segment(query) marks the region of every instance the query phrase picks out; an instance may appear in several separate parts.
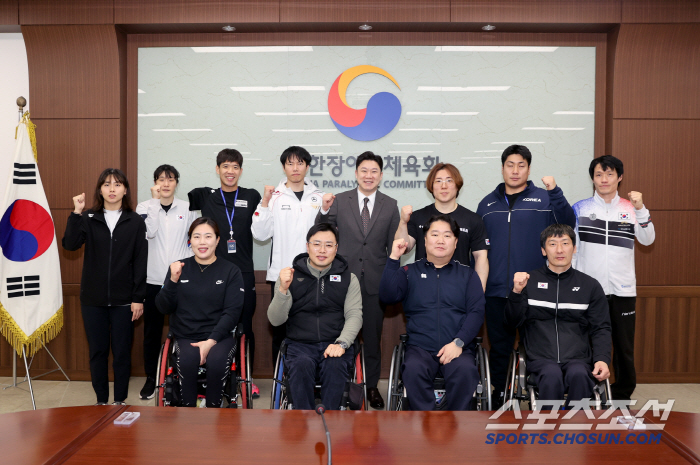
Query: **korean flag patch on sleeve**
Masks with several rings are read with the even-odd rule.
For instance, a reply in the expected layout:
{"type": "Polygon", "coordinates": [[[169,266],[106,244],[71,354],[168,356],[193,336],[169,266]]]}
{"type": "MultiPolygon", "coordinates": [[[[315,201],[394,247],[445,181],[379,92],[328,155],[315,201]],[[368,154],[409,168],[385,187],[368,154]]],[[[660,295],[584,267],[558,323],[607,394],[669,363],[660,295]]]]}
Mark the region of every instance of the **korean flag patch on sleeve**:
{"type": "Polygon", "coordinates": [[[330,281],[333,282],[341,282],[341,276],[339,275],[330,275],[330,281]]]}

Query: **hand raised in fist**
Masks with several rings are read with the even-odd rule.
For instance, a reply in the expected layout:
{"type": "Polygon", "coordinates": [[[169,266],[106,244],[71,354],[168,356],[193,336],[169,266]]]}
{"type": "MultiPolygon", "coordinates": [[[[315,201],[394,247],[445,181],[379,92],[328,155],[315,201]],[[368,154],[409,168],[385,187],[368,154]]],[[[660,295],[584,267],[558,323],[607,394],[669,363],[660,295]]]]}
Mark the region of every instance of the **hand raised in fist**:
{"type": "Polygon", "coordinates": [[[642,195],[640,192],[632,191],[628,193],[628,197],[630,201],[637,210],[639,210],[643,208],[643,204],[642,195]]]}
{"type": "Polygon", "coordinates": [[[544,185],[546,190],[551,190],[555,188],[556,184],[555,180],[553,176],[545,176],[541,179],[544,185]]]}
{"type": "Polygon", "coordinates": [[[264,190],[262,202],[262,206],[266,209],[274,191],[274,186],[264,185],[264,190]]]}
{"type": "Polygon", "coordinates": [[[394,240],[392,247],[392,252],[391,250],[390,258],[397,260],[406,252],[408,244],[404,239],[401,238],[394,240]]]}
{"type": "Polygon", "coordinates": [[[74,213],[79,214],[81,214],[83,210],[85,207],[85,193],[83,193],[74,197],[73,196],[74,208],[74,213]]]}
{"type": "Polygon", "coordinates": [[[150,188],[152,199],[159,199],[161,198],[160,191],[160,185],[156,184],[150,188]]]}
{"type": "Polygon", "coordinates": [[[177,283],[180,277],[182,272],[182,268],[185,266],[184,262],[176,261],[171,264],[170,268],[171,274],[171,278],[170,278],[172,282],[177,283]]]}
{"type": "Polygon", "coordinates": [[[400,221],[407,224],[408,223],[413,212],[413,209],[411,205],[406,205],[401,208],[400,217],[400,221]]]}
{"type": "Polygon", "coordinates": [[[328,212],[331,207],[335,199],[335,195],[331,193],[328,193],[323,196],[322,210],[328,212]]]}
{"type": "Polygon", "coordinates": [[[514,276],[514,286],[513,291],[519,294],[525,288],[530,277],[529,273],[523,272],[517,272],[514,276]]]}
{"type": "Polygon", "coordinates": [[[280,279],[280,287],[279,289],[282,294],[286,294],[292,281],[294,273],[294,268],[288,267],[281,270],[279,275],[280,279]]]}

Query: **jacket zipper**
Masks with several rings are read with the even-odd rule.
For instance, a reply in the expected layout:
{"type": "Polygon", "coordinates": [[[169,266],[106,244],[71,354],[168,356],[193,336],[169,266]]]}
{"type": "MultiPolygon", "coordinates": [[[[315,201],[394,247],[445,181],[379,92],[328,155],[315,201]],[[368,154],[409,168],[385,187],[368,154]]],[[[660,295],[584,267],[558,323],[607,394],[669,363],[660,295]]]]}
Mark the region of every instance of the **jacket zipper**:
{"type": "MultiPolygon", "coordinates": [[[[108,306],[111,306],[111,271],[112,251],[113,237],[113,233],[114,232],[110,231],[110,242],[109,249],[108,272],[107,294],[108,302],[108,306]]],[[[116,224],[115,227],[116,230],[116,224]]],[[[109,230],[109,226],[108,227],[109,230]]]]}
{"type": "Polygon", "coordinates": [[[559,285],[560,279],[558,275],[557,278],[557,291],[555,311],[555,328],[557,343],[557,363],[561,363],[560,360],[560,353],[559,338],[557,318],[558,318],[558,312],[559,290],[559,285]]]}
{"type": "Polygon", "coordinates": [[[438,304],[437,308],[438,312],[437,313],[438,335],[438,349],[439,351],[441,341],[440,320],[440,290],[439,277],[440,275],[438,270],[437,275],[437,304],[438,304]]]}
{"type": "MultiPolygon", "coordinates": [[[[507,287],[510,279],[510,264],[511,242],[511,214],[513,206],[511,206],[509,202],[506,202],[509,208],[508,217],[508,245],[507,264],[506,285],[507,287]]],[[[505,297],[507,298],[510,290],[506,289],[505,297]]]]}
{"type": "Polygon", "coordinates": [[[317,310],[316,311],[317,329],[318,341],[321,342],[320,327],[320,315],[318,310],[319,302],[319,295],[321,279],[323,279],[323,277],[318,277],[317,280],[316,301],[316,306],[317,310]]]}

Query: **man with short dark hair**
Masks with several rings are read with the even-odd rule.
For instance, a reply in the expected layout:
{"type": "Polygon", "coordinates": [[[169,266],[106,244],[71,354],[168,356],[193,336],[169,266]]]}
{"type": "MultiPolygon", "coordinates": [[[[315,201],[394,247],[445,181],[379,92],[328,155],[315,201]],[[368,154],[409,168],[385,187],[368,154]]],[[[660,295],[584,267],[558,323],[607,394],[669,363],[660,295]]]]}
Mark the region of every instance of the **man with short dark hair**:
{"type": "Polygon", "coordinates": [[[576,238],[573,229],[569,225],[552,224],[541,233],[541,254],[547,258],[547,265],[529,272],[518,272],[514,274],[514,286],[509,296],[505,314],[507,325],[520,328],[521,339],[527,354],[526,368],[538,390],[540,399],[547,400],[564,400],[564,394],[568,391],[568,401],[591,398],[594,385],[593,377],[599,381],[604,381],[610,374],[611,331],[606,298],[601,286],[594,278],[571,267],[572,257],[576,250],[576,238]]]}
{"type": "Polygon", "coordinates": [[[196,212],[189,210],[189,203],[175,198],[175,192],[179,182],[179,173],[175,167],[165,164],[159,166],[154,172],[154,185],[150,188],[152,198],[137,205],[136,212],[143,218],[147,228],[148,254],[147,280],[146,297],[144,303],[144,335],[143,344],[144,368],[147,378],[140,394],[141,399],[154,398],[156,385],[157,365],[162,343],[162,335],[164,323],[164,315],[156,308],[155,299],[163,284],[165,277],[172,262],[192,256],[193,252],[188,245],[188,233],[190,225],[198,216],[196,212]]]}
{"type": "Polygon", "coordinates": [[[624,174],[622,161],[610,154],[592,160],[588,171],[594,184],[595,192],[593,197],[577,202],[573,207],[577,218],[576,233],[579,241],[578,252],[574,257],[573,267],[594,277],[600,282],[607,297],[612,327],[613,361],[616,382],[612,384],[612,399],[629,401],[636,387],[636,373],[634,365],[634,347],[636,291],[636,281],[634,257],[635,238],[644,246],[651,245],[655,239],[655,231],[648,209],[644,206],[641,192],[632,191],[628,193],[629,201],[618,196],[618,189],[624,174]]]}
{"type": "Polygon", "coordinates": [[[468,266],[453,260],[460,230],[454,219],[447,215],[434,215],[423,226],[426,257],[404,267],[400,267],[400,257],[407,249],[407,242],[401,238],[396,239],[382,276],[380,288],[380,300],[389,303],[402,302],[407,321],[406,329],[408,338],[402,371],[402,375],[411,409],[416,410],[433,410],[436,402],[432,383],[439,372],[444,376],[447,402],[450,410],[469,410],[479,377],[475,361],[475,339],[484,321],[484,296],[481,282],[477,274],[468,266]]]}
{"type": "MultiPolygon", "coordinates": [[[[257,190],[240,187],[238,183],[242,172],[243,157],[239,151],[234,149],[222,149],[217,156],[216,172],[220,179],[220,189],[206,187],[194,189],[188,193],[191,210],[201,210],[202,216],[212,218],[217,224],[221,232],[221,239],[218,244],[216,252],[217,256],[224,258],[240,268],[244,283],[244,301],[241,322],[250,345],[251,365],[253,361],[255,340],[252,328],[252,320],[256,304],[255,281],[253,259],[253,239],[251,229],[253,214],[261,198],[257,190]]],[[[257,386],[254,385],[253,393],[257,392],[257,386]]]]}
{"type": "Polygon", "coordinates": [[[550,175],[542,178],[545,189],[536,187],[532,181],[528,181],[532,156],[528,148],[521,145],[512,145],[505,149],[501,157],[503,182],[480,202],[477,212],[484,220],[490,241],[489,262],[489,274],[486,286],[486,324],[490,345],[489,357],[492,382],[495,389],[494,407],[500,406],[505,391],[508,362],[515,340],[515,330],[504,324],[503,316],[507,298],[512,287],[512,276],[516,271],[539,268],[543,263],[543,258],[538,249],[540,232],[551,224],[562,223],[575,227],[575,216],[561,189],[550,175]]]}
{"type": "MultiPolygon", "coordinates": [[[[291,266],[294,258],[306,250],[304,239],[309,229],[313,225],[322,202],[323,192],[313,183],[305,179],[311,160],[311,155],[303,147],[291,146],[284,150],[279,158],[286,176],[276,187],[265,185],[261,202],[257,207],[253,217],[251,229],[254,238],[261,241],[272,238],[272,244],[266,279],[270,284],[273,290],[281,269],[291,266]]],[[[273,366],[286,333],[284,324],[273,328],[272,350],[273,366]]]]}
{"type": "Polygon", "coordinates": [[[474,259],[474,268],[481,280],[485,289],[489,272],[488,251],[490,242],[482,218],[472,211],[457,203],[457,198],[463,185],[463,179],[458,169],[453,164],[439,163],[433,167],[428,175],[426,182],[427,189],[435,199],[435,203],[415,211],[411,205],[404,205],[401,210],[401,219],[394,239],[402,238],[408,242],[407,252],[416,247],[415,260],[425,258],[426,254],[423,239],[424,235],[422,229],[426,221],[434,215],[445,214],[453,218],[460,226],[460,231],[458,243],[454,258],[461,263],[467,265],[471,264],[472,254],[474,259]]]}
{"type": "Polygon", "coordinates": [[[378,298],[380,280],[386,259],[390,252],[399,221],[399,214],[396,200],[378,191],[382,176],[383,162],[382,157],[368,151],[357,157],[355,175],[358,184],[357,188],[337,195],[331,194],[324,194],[322,210],[317,217],[316,222],[328,222],[338,227],[339,239],[339,252],[348,262],[350,270],[358,277],[362,291],[363,319],[363,336],[366,366],[366,380],[368,400],[371,407],[377,409],[384,409],[384,402],[377,388],[381,366],[381,337],[385,307],[378,298]]]}
{"type": "Polygon", "coordinates": [[[327,223],[321,223],[311,227],[306,235],[307,253],[298,255],[293,262],[293,266],[281,270],[274,289],[273,299],[268,309],[268,317],[273,326],[287,325],[286,360],[289,377],[289,388],[292,395],[295,409],[315,409],[314,386],[317,372],[321,382],[321,400],[328,409],[339,410],[345,384],[349,378],[354,354],[353,343],[362,325],[362,300],[359,282],[343,257],[336,254],[338,246],[338,235],[334,226],[327,223]]]}

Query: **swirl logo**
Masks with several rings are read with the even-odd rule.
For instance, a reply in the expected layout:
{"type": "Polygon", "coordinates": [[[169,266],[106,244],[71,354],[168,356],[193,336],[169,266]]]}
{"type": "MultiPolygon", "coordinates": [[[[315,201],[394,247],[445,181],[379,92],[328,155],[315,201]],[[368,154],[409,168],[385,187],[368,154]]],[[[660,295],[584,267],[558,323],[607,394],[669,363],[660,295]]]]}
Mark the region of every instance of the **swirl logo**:
{"type": "Polygon", "coordinates": [[[49,247],[54,239],[54,224],[49,214],[43,207],[36,203],[28,200],[19,199],[12,203],[5,212],[0,221],[0,245],[3,255],[11,261],[24,262],[32,260],[42,255],[49,247]]]}
{"type": "Polygon", "coordinates": [[[333,84],[328,97],[328,108],[331,119],[339,131],[349,138],[360,141],[372,141],[383,137],[393,130],[400,118],[402,109],[400,101],[394,94],[387,92],[380,92],[371,96],[365,109],[357,110],[348,106],[346,99],[346,91],[351,81],[360,75],[368,73],[379,74],[389,79],[400,89],[399,85],[393,77],[383,69],[367,65],[361,65],[349,69],[340,74],[333,84]]]}

